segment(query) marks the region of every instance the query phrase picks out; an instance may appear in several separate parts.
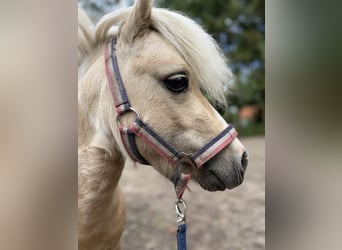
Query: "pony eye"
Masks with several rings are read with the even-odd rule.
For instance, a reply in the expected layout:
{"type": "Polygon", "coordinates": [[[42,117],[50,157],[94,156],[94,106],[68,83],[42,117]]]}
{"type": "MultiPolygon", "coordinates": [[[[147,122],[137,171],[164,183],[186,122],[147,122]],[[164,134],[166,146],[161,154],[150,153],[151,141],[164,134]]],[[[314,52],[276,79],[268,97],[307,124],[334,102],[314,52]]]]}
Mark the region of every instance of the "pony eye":
{"type": "Polygon", "coordinates": [[[167,88],[171,91],[176,93],[180,93],[184,91],[188,88],[188,79],[187,75],[183,74],[176,74],[169,77],[164,80],[163,81],[167,88]]]}

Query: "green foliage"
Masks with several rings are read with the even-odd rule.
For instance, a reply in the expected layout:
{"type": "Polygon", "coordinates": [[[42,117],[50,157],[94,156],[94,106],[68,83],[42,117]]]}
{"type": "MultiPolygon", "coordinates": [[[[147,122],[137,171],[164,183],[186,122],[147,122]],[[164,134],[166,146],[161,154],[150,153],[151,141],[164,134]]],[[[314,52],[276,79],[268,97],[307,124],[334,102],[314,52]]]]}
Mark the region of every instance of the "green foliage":
{"type": "Polygon", "coordinates": [[[167,0],[156,0],[158,6],[180,11],[185,13],[204,27],[215,39],[226,55],[229,60],[229,64],[235,76],[234,84],[229,89],[226,94],[230,106],[235,106],[239,108],[248,105],[259,105],[262,111],[264,110],[265,96],[265,84],[264,86],[265,72],[265,5],[264,0],[167,0]]]}
{"type": "Polygon", "coordinates": [[[246,127],[240,126],[236,127],[236,128],[238,132],[240,137],[243,136],[261,135],[264,135],[265,133],[265,128],[264,123],[258,123],[251,126],[246,127]]]}

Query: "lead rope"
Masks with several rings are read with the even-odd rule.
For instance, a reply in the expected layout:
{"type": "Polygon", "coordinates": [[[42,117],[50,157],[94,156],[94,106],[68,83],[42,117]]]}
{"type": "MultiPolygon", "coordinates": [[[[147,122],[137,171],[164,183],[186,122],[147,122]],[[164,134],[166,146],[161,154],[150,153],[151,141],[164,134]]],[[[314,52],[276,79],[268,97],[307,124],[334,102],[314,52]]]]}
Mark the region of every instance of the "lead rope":
{"type": "Polygon", "coordinates": [[[186,218],[187,206],[186,202],[182,199],[183,194],[191,177],[191,175],[178,172],[176,174],[174,178],[175,190],[177,198],[177,200],[175,203],[175,208],[177,219],[178,226],[177,235],[177,249],[180,250],[186,250],[187,248],[186,237],[186,218]]]}
{"type": "Polygon", "coordinates": [[[186,202],[182,199],[178,199],[175,203],[175,207],[177,218],[178,227],[177,234],[177,249],[180,250],[185,250],[187,249],[186,238],[186,215],[187,207],[186,202]]]}

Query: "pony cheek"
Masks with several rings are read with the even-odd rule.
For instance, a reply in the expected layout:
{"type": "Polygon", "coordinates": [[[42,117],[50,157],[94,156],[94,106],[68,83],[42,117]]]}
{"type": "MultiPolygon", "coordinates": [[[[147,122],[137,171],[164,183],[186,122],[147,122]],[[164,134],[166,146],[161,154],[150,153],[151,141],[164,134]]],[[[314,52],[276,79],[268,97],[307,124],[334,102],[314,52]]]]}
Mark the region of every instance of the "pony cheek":
{"type": "Polygon", "coordinates": [[[155,170],[156,170],[162,175],[171,181],[172,181],[173,176],[177,173],[176,172],[172,165],[166,160],[160,157],[158,161],[153,163],[152,166],[155,170]]]}
{"type": "Polygon", "coordinates": [[[139,138],[136,139],[136,144],[139,151],[142,156],[147,160],[150,165],[162,175],[168,179],[171,180],[172,178],[175,174],[175,170],[169,162],[155,151],[139,138]]]}

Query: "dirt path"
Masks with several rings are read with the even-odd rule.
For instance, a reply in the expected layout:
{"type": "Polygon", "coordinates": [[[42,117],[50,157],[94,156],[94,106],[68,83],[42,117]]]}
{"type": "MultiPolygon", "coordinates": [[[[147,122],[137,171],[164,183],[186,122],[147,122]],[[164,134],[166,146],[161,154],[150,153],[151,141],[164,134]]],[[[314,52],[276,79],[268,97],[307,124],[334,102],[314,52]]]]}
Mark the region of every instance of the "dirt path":
{"type": "MultiPolygon", "coordinates": [[[[189,250],[254,250],[265,249],[265,205],[265,154],[264,137],[240,138],[249,151],[249,164],[246,174],[244,183],[239,187],[230,191],[218,192],[213,193],[205,191],[198,185],[190,182],[192,193],[186,192],[183,198],[187,201],[188,206],[187,223],[188,227],[187,238],[189,250]]],[[[127,212],[127,221],[122,243],[122,250],[176,250],[175,232],[177,227],[174,206],[175,197],[173,187],[171,183],[150,167],[143,166],[138,168],[127,167],[121,179],[121,186],[126,194],[127,212]]]]}

